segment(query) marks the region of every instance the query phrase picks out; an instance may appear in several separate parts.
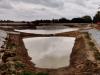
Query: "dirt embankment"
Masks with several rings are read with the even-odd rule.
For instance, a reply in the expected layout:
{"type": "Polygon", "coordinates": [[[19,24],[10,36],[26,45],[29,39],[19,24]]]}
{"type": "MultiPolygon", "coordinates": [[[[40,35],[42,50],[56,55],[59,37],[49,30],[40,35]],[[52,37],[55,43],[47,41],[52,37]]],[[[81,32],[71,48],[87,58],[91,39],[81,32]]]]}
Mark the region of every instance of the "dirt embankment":
{"type": "Polygon", "coordinates": [[[100,30],[100,25],[98,26],[94,27],[99,30],[100,30]]]}
{"type": "Polygon", "coordinates": [[[72,32],[67,32],[54,34],[46,34],[48,35],[44,34],[38,34],[26,33],[22,33],[21,31],[21,37],[23,38],[36,37],[55,37],[53,36],[58,37],[58,36],[67,37],[76,37],[82,33],[78,31],[70,31],[72,32]]]}
{"type": "Polygon", "coordinates": [[[76,31],[70,31],[72,32],[67,32],[55,34],[54,36],[59,36],[72,37],[76,37],[81,34],[80,32],[76,31]]]}
{"type": "Polygon", "coordinates": [[[34,68],[34,65],[31,61],[30,63],[31,57],[28,56],[28,54],[27,49],[26,49],[22,40],[22,36],[21,38],[19,34],[18,35],[14,34],[10,34],[9,36],[10,42],[15,44],[16,46],[16,56],[18,59],[19,60],[23,62],[23,65],[24,63],[26,67],[24,69],[28,70],[32,70],[33,72],[34,68]],[[26,65],[26,63],[27,63],[27,64],[26,65]]]}
{"type": "MultiPolygon", "coordinates": [[[[14,43],[16,47],[15,52],[16,50],[16,58],[20,61],[26,66],[20,69],[25,70],[26,70],[34,72],[46,72],[50,75],[93,75],[97,74],[99,75],[100,73],[98,72],[100,72],[98,68],[97,70],[97,64],[88,59],[88,55],[89,56],[87,52],[90,51],[91,51],[91,47],[87,48],[87,42],[85,42],[86,40],[84,39],[88,37],[84,37],[84,34],[76,33],[78,34],[74,33],[69,33],[71,34],[66,33],[65,35],[65,33],[60,36],[68,35],[66,36],[71,35],[77,36],[75,44],[73,48],[72,53],[70,59],[70,66],[57,69],[46,69],[36,68],[32,62],[31,63],[31,59],[28,55],[27,49],[26,49],[22,40],[22,38],[20,34],[16,35],[18,34],[11,34],[9,35],[10,43],[14,43]]],[[[19,70],[18,68],[17,70],[19,70]]]]}
{"type": "Polygon", "coordinates": [[[88,61],[87,50],[88,52],[87,48],[84,38],[81,34],[80,36],[78,36],[76,40],[75,45],[73,48],[73,49],[70,59],[71,57],[70,62],[70,66],[68,67],[63,68],[59,69],[58,69],[55,71],[50,73],[50,75],[91,75],[100,74],[99,72],[98,74],[99,70],[98,72],[95,70],[94,69],[98,66],[91,61],[89,59],[88,61]]]}

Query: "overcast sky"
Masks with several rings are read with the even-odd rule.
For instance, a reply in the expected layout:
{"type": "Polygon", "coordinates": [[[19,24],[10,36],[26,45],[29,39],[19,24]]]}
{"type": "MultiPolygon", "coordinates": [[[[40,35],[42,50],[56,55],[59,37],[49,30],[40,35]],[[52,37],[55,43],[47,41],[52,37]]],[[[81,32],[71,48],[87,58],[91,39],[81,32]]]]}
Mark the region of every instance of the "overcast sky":
{"type": "Polygon", "coordinates": [[[70,19],[74,17],[78,17],[86,15],[90,15],[91,16],[95,15],[95,14],[97,11],[100,4],[100,0],[0,0],[0,19],[4,19],[17,20],[29,20],[44,19],[48,19],[59,18],[64,17],[70,19]]]}

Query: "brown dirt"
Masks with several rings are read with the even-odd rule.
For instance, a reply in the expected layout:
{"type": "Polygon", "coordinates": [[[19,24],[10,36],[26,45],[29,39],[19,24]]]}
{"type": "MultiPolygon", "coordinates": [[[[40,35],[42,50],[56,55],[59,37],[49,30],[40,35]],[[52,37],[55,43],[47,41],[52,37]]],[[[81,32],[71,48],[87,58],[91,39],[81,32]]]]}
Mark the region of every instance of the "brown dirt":
{"type": "MultiPolygon", "coordinates": [[[[75,32],[70,33],[72,32],[69,33],[57,34],[54,36],[66,36],[64,35],[69,36],[69,35],[76,36],[77,36],[75,44],[73,48],[72,53],[70,57],[71,58],[70,61],[70,66],[57,69],[48,69],[36,68],[32,62],[30,61],[31,59],[28,55],[27,49],[26,49],[22,40],[23,35],[18,35],[12,34],[8,35],[10,36],[10,41],[11,41],[17,45],[16,52],[18,59],[23,62],[23,63],[27,66],[23,69],[35,72],[48,72],[49,74],[50,75],[97,75],[95,74],[99,75],[100,73],[100,69],[97,68],[97,64],[93,62],[90,60],[88,60],[88,53],[86,52],[91,51],[91,48],[87,48],[86,43],[84,38],[87,38],[83,36],[84,34],[82,35],[78,32],[79,33],[75,32]]],[[[25,34],[24,38],[26,36],[25,34]]]]}

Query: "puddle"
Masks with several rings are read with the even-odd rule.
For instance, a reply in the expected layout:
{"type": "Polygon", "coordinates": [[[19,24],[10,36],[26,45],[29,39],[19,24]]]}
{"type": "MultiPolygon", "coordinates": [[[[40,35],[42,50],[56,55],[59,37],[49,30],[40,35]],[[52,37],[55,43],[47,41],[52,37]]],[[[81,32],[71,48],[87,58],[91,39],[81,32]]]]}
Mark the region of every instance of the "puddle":
{"type": "Polygon", "coordinates": [[[28,51],[30,57],[32,57],[32,62],[36,64],[35,66],[41,68],[46,68],[55,69],[63,67],[69,66],[70,62],[70,55],[72,51],[73,45],[74,47],[75,39],[74,37],[36,37],[34,38],[27,38],[23,39],[25,46],[28,51]]]}
{"type": "Polygon", "coordinates": [[[91,34],[91,35],[98,45],[100,48],[100,31],[96,29],[91,29],[87,31],[91,34]]]}

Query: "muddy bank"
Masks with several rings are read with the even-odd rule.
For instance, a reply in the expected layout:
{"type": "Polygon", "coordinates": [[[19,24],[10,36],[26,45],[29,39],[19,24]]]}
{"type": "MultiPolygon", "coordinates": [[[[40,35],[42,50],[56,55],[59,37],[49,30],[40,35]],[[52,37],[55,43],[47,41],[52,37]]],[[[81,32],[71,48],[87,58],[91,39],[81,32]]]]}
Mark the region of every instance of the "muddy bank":
{"type": "MultiPolygon", "coordinates": [[[[87,52],[92,50],[90,49],[92,48],[87,48],[86,43],[84,38],[88,38],[83,36],[85,35],[83,34],[78,33],[77,35],[75,33],[75,36],[77,36],[75,41],[75,44],[73,48],[72,53],[70,57],[71,58],[70,62],[70,66],[57,69],[49,69],[37,68],[33,65],[35,64],[31,62],[31,58],[28,54],[27,49],[26,49],[22,40],[23,38],[21,34],[9,34],[9,39],[10,41],[8,42],[13,43],[16,45],[16,50],[15,48],[16,54],[16,58],[24,64],[25,66],[26,67],[20,69],[22,70],[26,70],[34,72],[46,72],[50,75],[87,75],[87,74],[89,75],[100,74],[99,71],[99,69],[97,69],[97,64],[89,60],[88,61],[88,56],[87,52]]],[[[67,37],[69,35],[68,33],[67,37]]],[[[64,35],[66,35],[65,33],[64,35]]],[[[19,70],[18,68],[17,70],[19,70]]]]}
{"type": "Polygon", "coordinates": [[[25,33],[20,32],[20,36],[23,38],[38,37],[51,37],[55,36],[53,37],[57,36],[68,37],[76,37],[82,33],[78,31],[73,31],[71,32],[67,32],[55,34],[47,34],[49,35],[41,34],[37,34],[25,33]]]}

